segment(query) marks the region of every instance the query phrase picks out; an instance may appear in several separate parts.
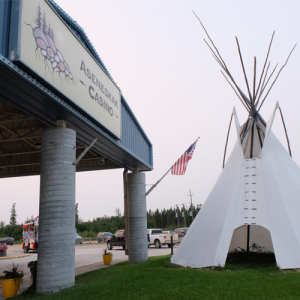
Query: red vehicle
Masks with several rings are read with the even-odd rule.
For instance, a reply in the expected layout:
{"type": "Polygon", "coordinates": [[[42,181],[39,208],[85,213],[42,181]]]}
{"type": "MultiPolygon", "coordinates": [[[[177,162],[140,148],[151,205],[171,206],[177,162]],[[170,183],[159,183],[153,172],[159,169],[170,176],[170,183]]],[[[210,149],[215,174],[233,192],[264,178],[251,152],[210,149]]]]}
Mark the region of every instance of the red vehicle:
{"type": "Polygon", "coordinates": [[[26,253],[30,250],[37,250],[38,248],[38,236],[39,220],[39,216],[37,216],[34,220],[33,222],[24,224],[23,227],[22,246],[23,252],[26,253]]]}

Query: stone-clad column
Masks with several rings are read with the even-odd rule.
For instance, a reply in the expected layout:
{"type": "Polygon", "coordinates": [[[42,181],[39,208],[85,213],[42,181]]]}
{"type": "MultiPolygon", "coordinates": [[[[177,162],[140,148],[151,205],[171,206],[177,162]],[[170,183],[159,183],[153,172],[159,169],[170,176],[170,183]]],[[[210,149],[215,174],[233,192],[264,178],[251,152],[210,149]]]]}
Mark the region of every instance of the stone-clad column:
{"type": "Polygon", "coordinates": [[[75,160],[76,132],[71,129],[63,127],[59,127],[52,129],[48,129],[43,133],[41,147],[41,166],[40,189],[39,230],[38,256],[37,279],[37,292],[47,294],[54,293],[71,286],[75,285],[75,166],[72,164],[75,160]]]}
{"type": "Polygon", "coordinates": [[[143,262],[148,260],[148,252],[147,229],[147,218],[145,188],[145,174],[143,173],[134,172],[127,175],[127,189],[128,205],[127,203],[128,211],[128,227],[129,235],[128,239],[129,259],[129,263],[136,263],[143,262]]]}

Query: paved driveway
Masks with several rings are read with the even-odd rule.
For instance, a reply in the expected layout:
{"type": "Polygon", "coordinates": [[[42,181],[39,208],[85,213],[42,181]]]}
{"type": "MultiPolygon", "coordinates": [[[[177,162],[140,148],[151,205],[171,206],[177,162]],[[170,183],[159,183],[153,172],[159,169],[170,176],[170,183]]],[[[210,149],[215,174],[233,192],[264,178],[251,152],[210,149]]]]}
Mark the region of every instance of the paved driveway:
{"type": "MultiPolygon", "coordinates": [[[[75,269],[86,265],[103,261],[102,259],[103,251],[106,247],[106,244],[102,243],[101,244],[95,243],[90,244],[76,244],[75,249],[75,269]]],[[[11,263],[17,263],[24,266],[25,279],[29,278],[30,274],[29,269],[27,266],[28,262],[33,260],[37,260],[37,253],[30,251],[28,253],[26,257],[13,258],[9,259],[0,259],[0,275],[2,275],[2,271],[11,263]]],[[[157,249],[152,246],[148,249],[148,256],[157,256],[170,254],[170,248],[164,247],[157,249]]],[[[113,254],[113,260],[118,260],[123,261],[128,259],[128,255],[125,255],[125,251],[120,247],[114,247],[111,251],[113,254]]],[[[8,256],[21,256],[25,255],[22,250],[20,245],[14,245],[12,246],[8,246],[8,256]]],[[[53,254],[54,256],[56,251],[60,249],[56,249],[53,254]]],[[[176,251],[176,245],[173,250],[176,251]]]]}

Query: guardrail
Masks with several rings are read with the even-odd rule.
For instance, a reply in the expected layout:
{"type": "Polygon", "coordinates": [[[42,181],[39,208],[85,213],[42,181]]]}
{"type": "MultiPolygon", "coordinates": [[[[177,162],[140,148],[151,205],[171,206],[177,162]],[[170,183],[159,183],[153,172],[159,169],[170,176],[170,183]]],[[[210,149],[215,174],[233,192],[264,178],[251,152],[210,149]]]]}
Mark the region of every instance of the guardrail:
{"type": "Polygon", "coordinates": [[[84,240],[82,241],[87,240],[91,241],[90,242],[90,245],[92,240],[92,239],[97,241],[97,237],[86,237],[82,239],[84,240]]]}

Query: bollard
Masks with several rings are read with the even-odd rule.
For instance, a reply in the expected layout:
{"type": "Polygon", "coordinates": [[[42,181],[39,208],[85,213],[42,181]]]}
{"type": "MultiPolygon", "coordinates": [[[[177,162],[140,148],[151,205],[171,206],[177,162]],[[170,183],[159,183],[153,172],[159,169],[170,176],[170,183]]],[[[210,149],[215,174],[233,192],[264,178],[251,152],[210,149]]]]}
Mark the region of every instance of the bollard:
{"type": "Polygon", "coordinates": [[[171,235],[171,255],[173,255],[173,235],[171,235]]]}

